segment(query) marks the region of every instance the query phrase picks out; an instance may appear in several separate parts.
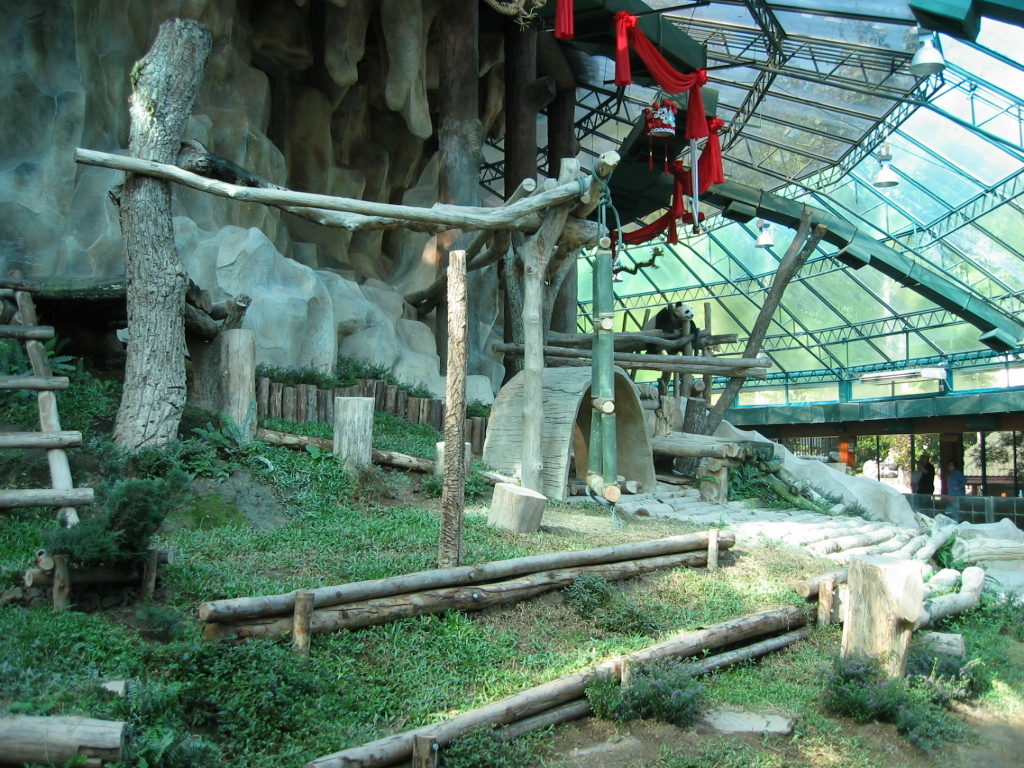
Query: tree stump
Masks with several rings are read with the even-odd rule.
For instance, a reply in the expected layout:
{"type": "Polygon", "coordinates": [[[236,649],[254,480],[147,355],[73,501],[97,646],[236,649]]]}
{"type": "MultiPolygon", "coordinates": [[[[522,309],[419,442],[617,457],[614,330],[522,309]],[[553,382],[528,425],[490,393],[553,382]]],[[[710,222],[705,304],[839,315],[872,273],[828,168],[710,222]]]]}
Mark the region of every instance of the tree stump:
{"type": "Polygon", "coordinates": [[[495,486],[488,518],[488,524],[519,533],[533,533],[539,530],[547,497],[535,491],[508,483],[499,483],[495,486]]]}
{"type": "Polygon", "coordinates": [[[849,566],[849,605],[842,637],[842,653],[843,657],[856,653],[880,658],[883,671],[890,677],[900,677],[904,672],[908,646],[915,625],[923,611],[924,587],[919,564],[882,556],[855,558],[849,566]]]}
{"type": "Polygon", "coordinates": [[[372,434],[374,397],[336,397],[334,412],[333,453],[344,461],[348,468],[362,468],[370,466],[372,462],[372,434]]]}

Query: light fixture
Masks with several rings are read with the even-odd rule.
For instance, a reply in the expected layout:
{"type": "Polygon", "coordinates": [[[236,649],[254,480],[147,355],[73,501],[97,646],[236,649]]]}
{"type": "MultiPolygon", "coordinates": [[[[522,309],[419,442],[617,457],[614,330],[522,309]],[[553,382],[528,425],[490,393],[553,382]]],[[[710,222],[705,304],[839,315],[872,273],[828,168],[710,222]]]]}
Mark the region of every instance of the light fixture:
{"type": "Polygon", "coordinates": [[[947,369],[942,367],[933,367],[929,368],[901,370],[879,371],[862,374],[860,381],[864,383],[885,384],[924,380],[945,380],[947,376],[947,369]]]}
{"type": "Polygon", "coordinates": [[[888,142],[886,142],[877,157],[880,164],[880,168],[873,182],[873,186],[880,188],[888,188],[897,186],[899,182],[899,178],[891,166],[892,156],[888,142]]]}
{"type": "Polygon", "coordinates": [[[774,246],[774,239],[771,224],[762,219],[758,219],[757,224],[759,232],[756,242],[755,247],[760,248],[768,248],[774,246]]]}
{"type": "Polygon", "coordinates": [[[918,40],[919,46],[913,57],[909,66],[910,72],[917,77],[927,77],[941,72],[945,66],[944,58],[938,47],[936,35],[930,31],[924,31],[918,28],[918,40]]]}

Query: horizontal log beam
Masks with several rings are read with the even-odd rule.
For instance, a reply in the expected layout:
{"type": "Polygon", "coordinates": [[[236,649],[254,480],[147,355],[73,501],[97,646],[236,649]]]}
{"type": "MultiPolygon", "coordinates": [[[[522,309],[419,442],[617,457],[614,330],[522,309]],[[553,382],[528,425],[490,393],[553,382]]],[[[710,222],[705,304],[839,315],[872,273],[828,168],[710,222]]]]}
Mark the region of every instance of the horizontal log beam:
{"type": "Polygon", "coordinates": [[[43,391],[67,390],[69,386],[69,377],[57,376],[42,376],[20,375],[18,376],[0,376],[0,390],[15,390],[19,389],[43,391]]]}
{"type": "MultiPolygon", "coordinates": [[[[764,378],[767,374],[767,367],[772,362],[766,358],[726,358],[697,356],[614,353],[614,364],[627,369],[662,371],[703,373],[740,378],[764,378]]],[[[543,353],[546,359],[555,360],[588,360],[594,356],[591,350],[544,346],[543,353]]],[[[500,343],[492,345],[493,351],[506,354],[523,355],[523,344],[500,343]]]]}
{"type": "MultiPolygon", "coordinates": [[[[379,768],[408,760],[412,752],[412,743],[417,735],[433,737],[441,747],[475,728],[516,722],[583,697],[586,688],[599,674],[614,673],[616,660],[609,660],[577,673],[546,683],[457,716],[441,723],[391,735],[373,742],[318,758],[306,764],[305,768],[379,768]]],[[[690,632],[685,632],[666,641],[624,656],[631,663],[670,657],[684,658],[752,638],[784,631],[791,631],[806,624],[806,617],[801,609],[794,606],[759,612],[690,632]]]]}
{"type": "MultiPolygon", "coordinates": [[[[737,342],[737,334],[708,334],[704,332],[682,336],[675,336],[663,331],[652,330],[641,332],[622,332],[614,334],[614,343],[617,351],[643,350],[647,345],[657,345],[667,350],[682,350],[686,345],[705,346],[713,346],[737,342]]],[[[593,334],[572,334],[549,331],[545,334],[547,340],[552,346],[573,347],[590,347],[593,342],[593,334]]]]}
{"type": "Polygon", "coordinates": [[[849,572],[847,568],[843,568],[814,578],[798,582],[793,585],[794,590],[805,599],[817,599],[821,584],[826,581],[830,581],[834,584],[843,584],[847,582],[849,572]]]}
{"type": "MultiPolygon", "coordinates": [[[[585,550],[560,552],[543,555],[535,555],[474,565],[424,571],[394,577],[319,588],[314,590],[314,606],[321,607],[367,600],[443,587],[479,584],[542,571],[595,564],[617,562],[707,549],[708,532],[698,532],[684,535],[585,550]]],[[[228,621],[255,617],[291,614],[294,607],[294,592],[275,595],[237,598],[202,603],[198,615],[205,621],[228,621]]],[[[724,531],[719,534],[719,549],[727,549],[735,545],[735,533],[724,531]]]]}
{"type": "Polygon", "coordinates": [[[521,229],[526,225],[524,219],[547,208],[579,198],[589,183],[589,179],[562,184],[508,206],[486,208],[437,204],[429,208],[389,204],[281,189],[267,189],[239,186],[211,179],[183,170],[176,166],[124,156],[78,148],[75,152],[75,161],[82,164],[104,167],[168,180],[199,190],[238,201],[312,208],[386,218],[401,223],[416,223],[472,230],[521,229]]]}
{"type": "Polygon", "coordinates": [[[94,501],[94,490],[90,488],[73,488],[71,489],[24,489],[0,490],[0,509],[19,507],[50,506],[76,506],[90,504],[94,501]]]}
{"type": "Polygon", "coordinates": [[[54,338],[55,334],[55,329],[51,326],[0,325],[0,337],[16,339],[44,341],[54,338]]]}
{"type": "MultiPolygon", "coordinates": [[[[262,428],[258,428],[256,434],[257,439],[267,443],[286,447],[301,448],[307,446],[313,446],[328,452],[333,451],[333,441],[329,439],[300,435],[262,428]]],[[[434,462],[428,459],[424,459],[392,451],[372,449],[372,463],[429,473],[434,471],[434,462]]]]}
{"type": "Polygon", "coordinates": [[[57,432],[22,432],[0,433],[0,449],[45,449],[64,448],[80,446],[82,442],[81,432],[75,431],[61,431],[57,432]]]}

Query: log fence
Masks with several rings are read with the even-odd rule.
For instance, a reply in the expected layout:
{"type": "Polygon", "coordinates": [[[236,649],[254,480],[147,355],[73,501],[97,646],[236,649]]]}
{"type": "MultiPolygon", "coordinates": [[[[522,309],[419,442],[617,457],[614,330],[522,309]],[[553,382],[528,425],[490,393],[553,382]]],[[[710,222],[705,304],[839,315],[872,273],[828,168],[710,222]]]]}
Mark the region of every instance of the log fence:
{"type": "MultiPolygon", "coordinates": [[[[428,424],[441,432],[444,423],[445,405],[442,399],[414,397],[383,379],[361,380],[352,385],[330,389],[322,389],[310,384],[287,386],[264,377],[256,379],[256,414],[258,419],[284,419],[301,423],[321,422],[334,425],[335,419],[335,397],[373,397],[375,411],[386,413],[419,424],[428,424]]],[[[465,438],[472,446],[473,455],[481,456],[489,420],[485,417],[468,417],[465,422],[465,438]]]]}

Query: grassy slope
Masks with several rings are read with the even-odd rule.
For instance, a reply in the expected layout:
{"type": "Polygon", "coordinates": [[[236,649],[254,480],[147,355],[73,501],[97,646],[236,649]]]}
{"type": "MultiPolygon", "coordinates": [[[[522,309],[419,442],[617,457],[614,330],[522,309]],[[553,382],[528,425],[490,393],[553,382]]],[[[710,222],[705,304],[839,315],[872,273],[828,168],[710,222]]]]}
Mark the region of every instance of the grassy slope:
{"type": "MultiPolygon", "coordinates": [[[[609,655],[642,647],[667,634],[798,600],[785,584],[827,569],[829,564],[799,551],[770,544],[729,552],[719,573],[684,570],[648,577],[621,588],[663,628],[656,636],[621,634],[571,614],[559,595],[470,616],[459,614],[414,618],[364,630],[315,637],[309,662],[294,659],[285,640],[212,645],[201,642],[194,610],[200,601],[382,577],[431,567],[439,533],[434,502],[388,500],[389,495],[408,496],[412,483],[405,475],[370,472],[352,478],[330,457],[261,445],[233,457],[278,493],[290,522],[275,530],[261,531],[235,524],[204,530],[178,529],[161,543],[177,552],[168,576],[172,592],[169,609],[149,615],[177,638],[168,643],[142,639],[130,611],[92,615],[0,608],[0,709],[38,714],[72,713],[129,720],[139,729],[142,754],[149,766],[206,765],[288,766],[398,730],[434,721],[585,666],[609,655]],[[97,687],[105,679],[136,678],[137,682],[126,702],[97,687]],[[181,739],[188,730],[209,740],[220,752],[181,739]]],[[[817,706],[828,655],[839,645],[835,629],[816,633],[809,642],[758,664],[720,673],[711,682],[712,697],[722,702],[787,710],[802,717],[798,736],[807,746],[805,761],[791,765],[881,765],[871,746],[845,732],[817,706]]],[[[488,528],[482,507],[467,510],[465,551],[470,562],[653,538],[694,529],[684,524],[635,517],[617,524],[604,512],[551,505],[543,533],[519,537],[488,528]]],[[[987,696],[991,705],[1020,713],[1024,688],[1020,644],[1001,631],[1004,616],[982,612],[958,621],[974,652],[983,654],[995,683],[987,696]]],[[[7,583],[29,563],[51,515],[19,510],[0,519],[0,571],[7,583]]],[[[429,456],[438,433],[391,418],[377,421],[376,446],[429,456]]],[[[658,766],[776,764],[734,748],[737,761],[701,762],[668,753],[658,766]]]]}

